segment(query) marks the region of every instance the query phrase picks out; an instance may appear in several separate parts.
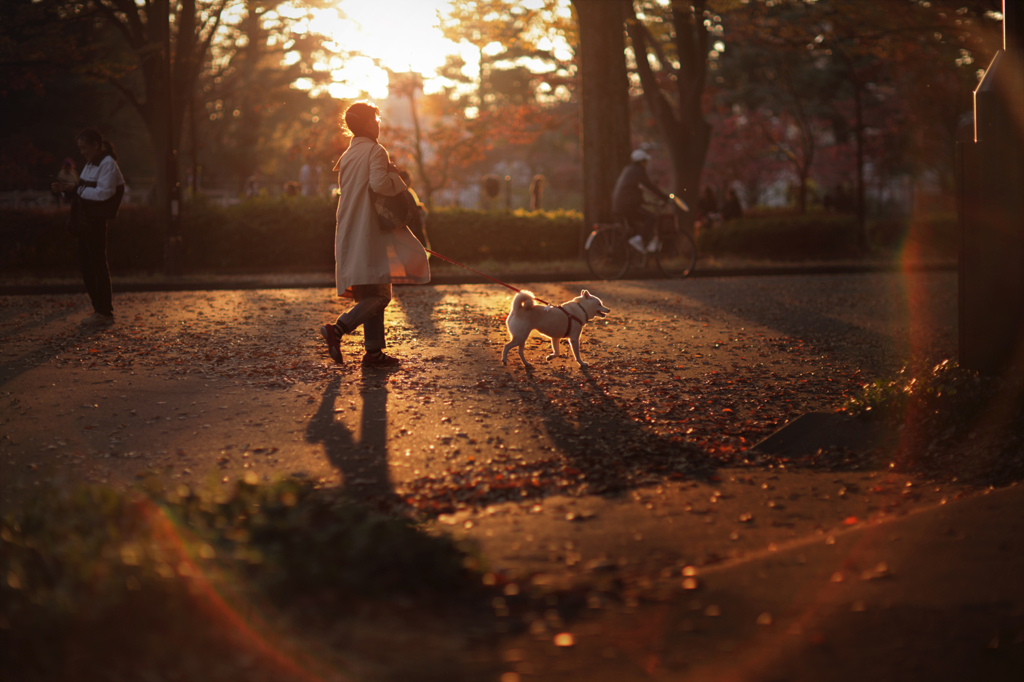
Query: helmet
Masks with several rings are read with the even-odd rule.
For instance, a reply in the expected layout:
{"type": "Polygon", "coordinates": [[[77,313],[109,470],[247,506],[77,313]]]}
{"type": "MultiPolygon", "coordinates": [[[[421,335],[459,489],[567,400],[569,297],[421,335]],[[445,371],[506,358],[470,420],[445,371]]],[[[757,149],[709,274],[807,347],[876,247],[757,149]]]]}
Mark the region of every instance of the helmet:
{"type": "Polygon", "coordinates": [[[651,158],[649,154],[645,150],[641,149],[635,149],[631,154],[631,160],[634,162],[638,162],[649,161],[651,158]]]}

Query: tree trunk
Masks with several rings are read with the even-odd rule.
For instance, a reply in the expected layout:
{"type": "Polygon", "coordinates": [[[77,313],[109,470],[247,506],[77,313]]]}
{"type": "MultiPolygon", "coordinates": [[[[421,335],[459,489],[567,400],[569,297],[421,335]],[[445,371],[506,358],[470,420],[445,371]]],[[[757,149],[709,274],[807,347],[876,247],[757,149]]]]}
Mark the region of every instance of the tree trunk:
{"type": "Polygon", "coordinates": [[[864,168],[864,131],[862,91],[862,85],[854,79],[855,125],[856,157],[856,213],[858,224],[859,245],[862,249],[866,249],[868,245],[866,221],[866,206],[864,168]]]}
{"type": "Polygon", "coordinates": [[[155,197],[160,230],[164,236],[164,269],[166,274],[177,274],[181,270],[180,253],[180,222],[177,218],[179,203],[175,202],[174,186],[177,181],[177,160],[174,152],[173,117],[171,32],[170,5],[169,0],[158,0],[155,4],[156,12],[152,20],[155,28],[154,35],[160,41],[161,49],[147,74],[146,83],[146,105],[150,114],[147,119],[157,161],[155,197]]]}
{"type": "Polygon", "coordinates": [[[580,43],[578,51],[580,68],[581,146],[582,150],[584,222],[580,237],[580,255],[586,237],[594,224],[613,221],[611,197],[619,172],[629,163],[630,147],[629,87],[624,53],[625,47],[624,22],[630,10],[630,0],[573,0],[578,22],[580,43]]]}
{"type": "Polygon", "coordinates": [[[801,166],[798,170],[799,177],[798,198],[798,211],[800,215],[806,214],[807,208],[807,193],[808,171],[807,167],[801,166]]]}
{"type": "Polygon", "coordinates": [[[242,24],[247,43],[241,51],[241,57],[238,61],[239,76],[238,81],[244,89],[244,94],[240,99],[236,138],[236,153],[239,160],[243,180],[260,168],[261,160],[256,157],[255,151],[259,144],[262,126],[262,101],[265,95],[262,85],[257,74],[262,55],[266,46],[267,37],[261,23],[262,17],[260,11],[262,3],[257,0],[246,0],[246,14],[242,24]]]}
{"type": "Polygon", "coordinates": [[[197,124],[195,111],[196,99],[194,93],[189,100],[189,130],[190,152],[190,171],[191,176],[190,181],[190,195],[193,200],[198,198],[200,185],[200,174],[198,158],[197,124]]]}
{"type": "MultiPolygon", "coordinates": [[[[686,144],[670,148],[670,155],[673,172],[673,192],[680,197],[691,207],[695,207],[699,198],[699,188],[700,178],[705,161],[710,140],[711,127],[701,115],[691,122],[693,129],[686,144]]],[[[695,216],[692,211],[683,218],[691,222],[695,216]]]]}
{"type": "Polygon", "coordinates": [[[164,267],[168,274],[180,273],[183,253],[180,214],[181,199],[178,178],[179,161],[178,153],[185,110],[212,38],[216,34],[227,0],[202,7],[203,27],[198,23],[199,9],[195,0],[151,0],[145,6],[126,2],[117,4],[117,8],[101,3],[95,4],[100,16],[123,34],[140,62],[144,96],[140,95],[114,77],[109,80],[140,114],[150,135],[156,160],[155,198],[158,228],[165,238],[164,267]],[[173,23],[171,16],[173,10],[177,12],[173,23]]]}
{"type": "MultiPolygon", "coordinates": [[[[702,23],[694,18],[703,16],[704,2],[674,3],[672,11],[680,66],[675,70],[676,104],[674,108],[659,85],[648,58],[648,43],[652,38],[644,25],[633,15],[627,23],[628,33],[636,56],[637,68],[646,102],[670,157],[672,169],[672,191],[690,206],[696,206],[699,196],[699,183],[710,140],[711,127],[704,118],[701,108],[701,100],[705,86],[708,34],[702,23]]],[[[684,214],[683,220],[692,227],[694,212],[684,214]]],[[[662,70],[670,70],[671,66],[661,63],[662,70]]],[[[660,56],[661,52],[654,45],[656,53],[660,56]]]]}
{"type": "Polygon", "coordinates": [[[425,205],[428,211],[433,210],[432,196],[436,189],[426,169],[421,127],[419,119],[416,97],[417,82],[410,72],[411,83],[409,93],[410,109],[414,127],[415,144],[414,149],[414,157],[424,190],[425,205]]]}

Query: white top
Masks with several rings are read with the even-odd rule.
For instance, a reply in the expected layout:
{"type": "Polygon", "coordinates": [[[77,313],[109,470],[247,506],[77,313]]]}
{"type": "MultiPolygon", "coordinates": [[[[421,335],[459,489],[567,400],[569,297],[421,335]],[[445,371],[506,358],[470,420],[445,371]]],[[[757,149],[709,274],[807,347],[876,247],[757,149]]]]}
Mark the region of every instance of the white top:
{"type": "Polygon", "coordinates": [[[126,184],[114,158],[108,155],[101,160],[99,164],[87,163],[80,174],[80,181],[92,181],[96,183],[96,187],[85,187],[79,186],[77,190],[79,195],[83,199],[94,201],[102,201],[114,196],[117,186],[126,184]]]}
{"type": "Polygon", "coordinates": [[[388,171],[389,157],[383,146],[368,138],[359,136],[354,138],[339,162],[340,186],[335,242],[336,254],[336,283],[339,296],[350,295],[350,286],[360,284],[397,283],[425,283],[430,281],[430,272],[424,248],[407,227],[386,233],[379,229],[376,216],[368,191],[368,186],[381,195],[394,196],[406,190],[406,186],[397,173],[388,171]]]}

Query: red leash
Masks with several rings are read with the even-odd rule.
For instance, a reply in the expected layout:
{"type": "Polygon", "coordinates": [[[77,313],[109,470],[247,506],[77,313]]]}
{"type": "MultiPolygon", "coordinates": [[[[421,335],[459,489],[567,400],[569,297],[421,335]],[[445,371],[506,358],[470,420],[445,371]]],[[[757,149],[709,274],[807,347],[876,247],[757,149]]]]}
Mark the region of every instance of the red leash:
{"type": "MultiPolygon", "coordinates": [[[[502,281],[478,271],[468,266],[429,249],[423,249],[428,253],[440,259],[465,269],[487,279],[518,293],[523,291],[522,290],[502,281]]],[[[547,305],[553,305],[542,299],[535,297],[537,302],[547,305]]]]}
{"type": "MultiPolygon", "coordinates": [[[[523,290],[469,267],[464,264],[429,249],[424,248],[426,252],[440,259],[465,269],[509,289],[518,293],[522,292],[523,290]]],[[[570,321],[574,320],[579,323],[582,328],[584,326],[584,322],[574,315],[565,310],[561,305],[554,305],[540,298],[534,297],[537,302],[557,308],[567,315],[570,321]]],[[[568,337],[568,329],[566,335],[568,337]]]]}

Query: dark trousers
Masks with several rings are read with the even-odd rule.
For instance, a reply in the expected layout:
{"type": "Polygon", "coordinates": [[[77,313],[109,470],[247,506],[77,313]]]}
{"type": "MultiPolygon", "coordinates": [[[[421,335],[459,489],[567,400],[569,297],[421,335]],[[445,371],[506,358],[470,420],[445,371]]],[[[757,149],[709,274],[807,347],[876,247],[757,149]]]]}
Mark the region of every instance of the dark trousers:
{"type": "Polygon", "coordinates": [[[640,234],[645,242],[649,242],[654,235],[654,230],[656,215],[641,207],[637,207],[626,211],[622,211],[620,214],[638,234],[640,234]]]}
{"type": "Polygon", "coordinates": [[[392,297],[392,284],[380,284],[352,285],[352,292],[356,305],[338,318],[336,323],[341,329],[342,333],[350,333],[360,325],[363,325],[364,341],[364,346],[367,352],[372,352],[384,349],[386,345],[384,319],[384,312],[392,297]]]}
{"type": "Polygon", "coordinates": [[[83,219],[83,232],[78,238],[79,263],[85,286],[95,312],[105,315],[113,315],[112,298],[112,289],[106,251],[107,223],[106,219],[83,219]]]}

